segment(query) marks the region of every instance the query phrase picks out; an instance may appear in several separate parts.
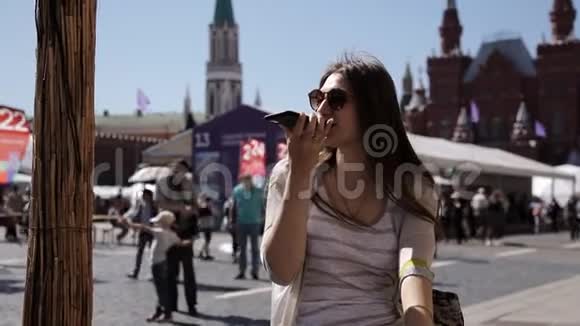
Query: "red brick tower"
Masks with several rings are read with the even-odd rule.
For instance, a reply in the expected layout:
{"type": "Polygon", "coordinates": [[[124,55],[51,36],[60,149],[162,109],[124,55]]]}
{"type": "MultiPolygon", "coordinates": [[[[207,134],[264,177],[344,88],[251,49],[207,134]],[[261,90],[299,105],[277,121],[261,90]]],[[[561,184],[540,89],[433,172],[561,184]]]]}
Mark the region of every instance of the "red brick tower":
{"type": "Polygon", "coordinates": [[[439,31],[441,39],[441,51],[440,55],[429,57],[427,61],[427,70],[429,78],[430,92],[430,96],[431,104],[426,108],[427,130],[427,134],[431,136],[447,138],[448,139],[452,138],[456,120],[460,106],[463,101],[463,77],[472,59],[461,52],[461,37],[463,29],[459,19],[459,14],[455,0],[449,0],[443,15],[443,21],[439,31]]]}
{"type": "MultiPolygon", "coordinates": [[[[541,154],[541,160],[556,164],[562,164],[569,161],[569,153],[580,148],[580,42],[573,34],[576,11],[571,0],[554,0],[553,7],[550,13],[550,18],[552,25],[552,42],[538,45],[537,52],[538,92],[538,120],[546,127],[548,139],[550,146],[546,146],[541,154]]],[[[580,164],[580,162],[568,162],[571,163],[580,164]]]]}

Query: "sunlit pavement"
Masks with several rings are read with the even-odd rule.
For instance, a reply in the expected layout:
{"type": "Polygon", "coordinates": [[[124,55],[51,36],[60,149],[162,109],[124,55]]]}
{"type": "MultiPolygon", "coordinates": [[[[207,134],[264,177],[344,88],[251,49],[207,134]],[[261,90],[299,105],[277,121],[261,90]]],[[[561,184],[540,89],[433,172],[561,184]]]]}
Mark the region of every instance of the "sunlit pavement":
{"type": "MultiPolygon", "coordinates": [[[[509,237],[502,240],[503,244],[488,248],[476,240],[462,246],[439,243],[438,258],[434,264],[435,288],[458,293],[466,318],[466,325],[578,325],[570,322],[580,320],[580,310],[576,306],[580,291],[580,244],[570,242],[566,233],[509,237]]],[[[263,271],[260,280],[233,280],[238,271],[229,253],[231,237],[223,233],[215,233],[212,242],[214,261],[203,261],[196,258],[194,262],[199,289],[198,296],[200,315],[196,318],[181,314],[174,314],[175,325],[268,325],[270,305],[269,283],[263,271]]],[[[135,251],[129,235],[124,245],[96,243],[94,253],[94,325],[146,325],[145,318],[151,314],[155,305],[155,296],[145,260],[139,281],[131,280],[125,276],[133,267],[135,251]]],[[[0,325],[19,325],[23,301],[26,246],[0,241],[0,325]]],[[[180,310],[186,310],[184,295],[180,292],[180,310]]],[[[200,247],[202,240],[197,240],[196,248],[200,247]]]]}

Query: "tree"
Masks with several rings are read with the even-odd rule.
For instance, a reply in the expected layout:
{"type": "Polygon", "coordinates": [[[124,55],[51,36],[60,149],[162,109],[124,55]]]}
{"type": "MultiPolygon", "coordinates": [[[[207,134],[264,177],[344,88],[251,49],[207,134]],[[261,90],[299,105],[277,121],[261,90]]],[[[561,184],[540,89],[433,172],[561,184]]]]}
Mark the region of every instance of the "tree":
{"type": "Polygon", "coordinates": [[[26,285],[23,314],[23,325],[86,326],[92,323],[93,282],[92,267],[92,216],[93,204],[92,179],[94,159],[94,81],[96,22],[96,0],[36,0],[37,50],[37,66],[35,98],[33,180],[26,285]]]}

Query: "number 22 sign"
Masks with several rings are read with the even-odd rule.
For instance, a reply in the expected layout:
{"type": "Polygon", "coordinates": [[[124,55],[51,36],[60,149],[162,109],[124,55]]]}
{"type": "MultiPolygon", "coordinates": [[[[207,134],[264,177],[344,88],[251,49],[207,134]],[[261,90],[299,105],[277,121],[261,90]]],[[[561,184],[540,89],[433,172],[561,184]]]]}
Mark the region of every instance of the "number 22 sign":
{"type": "Polygon", "coordinates": [[[4,106],[0,106],[0,130],[5,131],[25,132],[28,133],[29,131],[28,122],[23,111],[14,109],[4,106]]]}

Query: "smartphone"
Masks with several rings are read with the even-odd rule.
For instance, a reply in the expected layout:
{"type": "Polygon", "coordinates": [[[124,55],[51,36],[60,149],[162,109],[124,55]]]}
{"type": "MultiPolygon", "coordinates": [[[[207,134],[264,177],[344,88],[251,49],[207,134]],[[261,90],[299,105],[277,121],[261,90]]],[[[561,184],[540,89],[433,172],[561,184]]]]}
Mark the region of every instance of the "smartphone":
{"type": "Polygon", "coordinates": [[[289,129],[293,129],[296,124],[300,114],[294,111],[285,111],[281,112],[267,115],[263,118],[274,123],[284,126],[289,129]]]}

